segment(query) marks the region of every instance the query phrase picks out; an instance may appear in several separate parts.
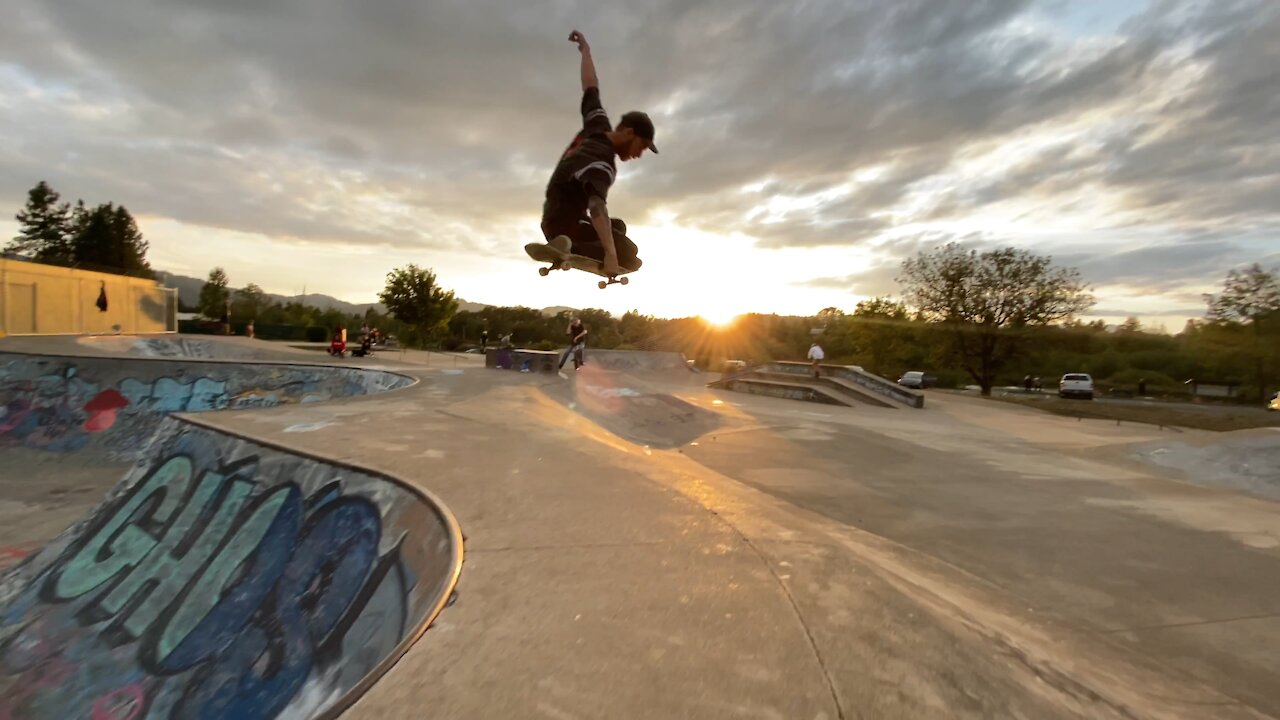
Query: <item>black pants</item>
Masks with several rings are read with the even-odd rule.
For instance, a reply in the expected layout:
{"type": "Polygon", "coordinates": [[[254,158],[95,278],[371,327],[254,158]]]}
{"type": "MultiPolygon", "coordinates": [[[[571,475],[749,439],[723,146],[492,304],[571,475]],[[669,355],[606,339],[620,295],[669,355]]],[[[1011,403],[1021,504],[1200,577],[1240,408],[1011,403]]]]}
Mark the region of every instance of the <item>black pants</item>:
{"type": "MultiPolygon", "coordinates": [[[[588,218],[559,220],[553,219],[543,221],[542,228],[545,239],[549,241],[559,235],[566,235],[572,240],[572,253],[588,257],[601,261],[604,261],[604,248],[595,229],[588,218]]],[[[643,264],[638,257],[638,248],[626,235],[626,223],[619,218],[611,218],[614,244],[620,266],[631,269],[637,269],[643,264]]]]}

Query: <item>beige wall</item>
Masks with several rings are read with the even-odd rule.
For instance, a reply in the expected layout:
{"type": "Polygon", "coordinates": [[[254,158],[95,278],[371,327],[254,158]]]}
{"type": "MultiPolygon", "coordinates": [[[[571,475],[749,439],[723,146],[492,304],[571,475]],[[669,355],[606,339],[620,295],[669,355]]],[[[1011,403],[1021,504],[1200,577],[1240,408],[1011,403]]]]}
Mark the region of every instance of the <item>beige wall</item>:
{"type": "Polygon", "coordinates": [[[161,286],[156,281],[12,260],[0,260],[0,335],[104,334],[109,333],[134,334],[176,332],[177,291],[161,286]],[[103,313],[96,305],[100,289],[105,286],[109,309],[103,313]]]}

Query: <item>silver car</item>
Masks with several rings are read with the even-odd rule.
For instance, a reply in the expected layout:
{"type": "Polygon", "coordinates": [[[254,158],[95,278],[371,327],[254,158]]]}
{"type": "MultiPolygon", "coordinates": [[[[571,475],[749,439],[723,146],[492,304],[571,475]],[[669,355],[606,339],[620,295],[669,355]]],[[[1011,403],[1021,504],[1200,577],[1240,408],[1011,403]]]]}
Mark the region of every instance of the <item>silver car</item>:
{"type": "Polygon", "coordinates": [[[901,386],[918,389],[923,389],[929,386],[931,377],[921,371],[907,371],[898,379],[897,383],[901,386]]]}

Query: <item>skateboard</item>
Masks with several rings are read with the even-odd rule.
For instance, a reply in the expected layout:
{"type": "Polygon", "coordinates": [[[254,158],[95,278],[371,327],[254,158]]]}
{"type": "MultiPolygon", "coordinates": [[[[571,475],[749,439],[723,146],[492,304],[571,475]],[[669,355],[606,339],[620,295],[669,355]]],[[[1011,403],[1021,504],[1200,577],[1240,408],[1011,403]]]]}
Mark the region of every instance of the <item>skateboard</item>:
{"type": "Polygon", "coordinates": [[[561,270],[576,269],[591,273],[608,279],[599,282],[598,287],[603,290],[609,285],[617,283],[624,285],[628,284],[629,280],[625,275],[635,269],[622,268],[621,277],[605,273],[602,268],[602,262],[589,257],[561,252],[547,243],[542,243],[529,243],[525,245],[525,251],[532,258],[540,262],[551,263],[550,267],[539,267],[539,274],[545,277],[553,270],[561,270]]]}

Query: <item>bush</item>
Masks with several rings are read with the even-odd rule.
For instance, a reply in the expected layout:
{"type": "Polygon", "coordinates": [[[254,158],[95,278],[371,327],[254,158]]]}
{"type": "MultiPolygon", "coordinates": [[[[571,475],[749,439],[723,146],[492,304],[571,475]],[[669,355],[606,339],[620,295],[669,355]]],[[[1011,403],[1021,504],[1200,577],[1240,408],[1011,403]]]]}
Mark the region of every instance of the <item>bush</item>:
{"type": "Polygon", "coordinates": [[[1105,380],[1107,384],[1114,387],[1127,387],[1136,388],[1140,380],[1145,379],[1147,389],[1159,388],[1163,390],[1180,389],[1183,385],[1164,373],[1136,368],[1129,368],[1116,373],[1105,380]]]}
{"type": "Polygon", "coordinates": [[[184,334],[206,334],[223,335],[223,325],[220,321],[208,320],[180,320],[178,323],[178,332],[184,334]]]}
{"type": "MultiPolygon", "coordinates": [[[[1103,353],[1091,356],[1085,359],[1083,372],[1088,372],[1094,379],[1100,378],[1111,377],[1125,368],[1124,358],[1117,351],[1109,350],[1103,353]]],[[[1082,372],[1080,369],[1071,368],[1063,372],[1082,372]]]]}
{"type": "MultiPolygon", "coordinates": [[[[963,388],[966,385],[972,382],[972,380],[968,373],[962,370],[947,370],[945,369],[930,373],[936,378],[931,384],[932,387],[947,389],[963,388]]],[[[896,377],[891,379],[896,381],[896,377]]]]}
{"type": "Polygon", "coordinates": [[[305,337],[307,342],[324,342],[330,339],[330,332],[326,327],[310,326],[305,329],[305,337]]]}

